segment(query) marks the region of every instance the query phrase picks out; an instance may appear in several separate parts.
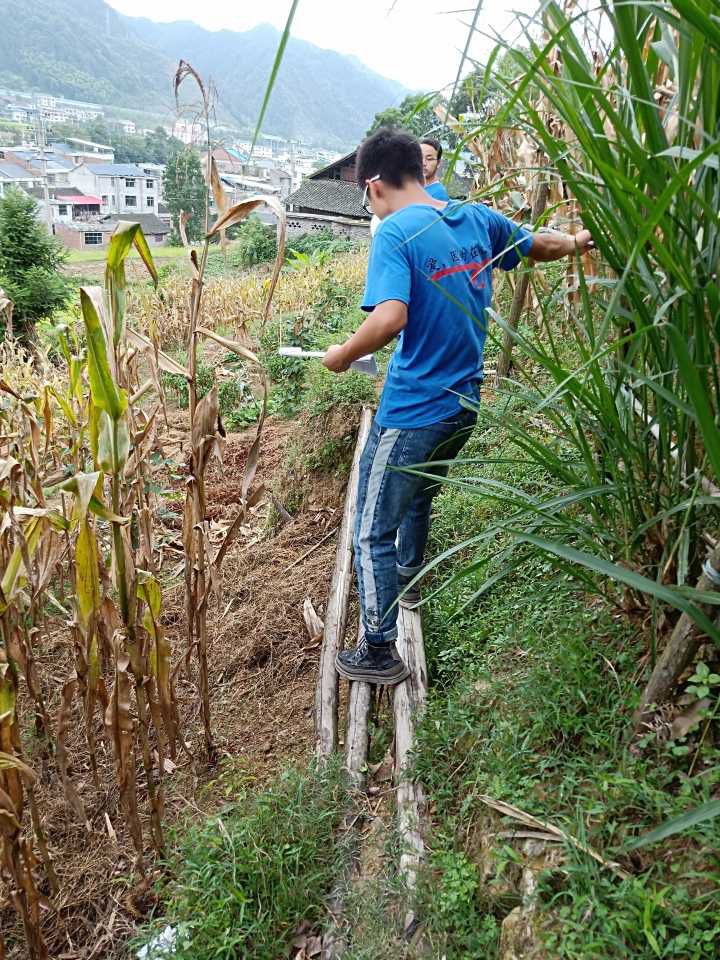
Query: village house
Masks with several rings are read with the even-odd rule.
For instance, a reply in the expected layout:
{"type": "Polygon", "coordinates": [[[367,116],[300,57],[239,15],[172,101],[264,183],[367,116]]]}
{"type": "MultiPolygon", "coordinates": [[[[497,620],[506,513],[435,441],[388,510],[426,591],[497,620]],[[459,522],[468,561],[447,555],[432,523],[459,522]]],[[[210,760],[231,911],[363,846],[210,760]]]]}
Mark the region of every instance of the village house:
{"type": "Polygon", "coordinates": [[[51,143],[51,149],[57,154],[64,156],[75,164],[87,162],[102,163],[113,163],[115,158],[114,150],[112,146],[98,143],[78,138],[68,137],[64,140],[51,143]]]}
{"type": "Polygon", "coordinates": [[[101,214],[152,214],[157,213],[160,178],[154,174],[150,175],[141,166],[133,164],[95,163],[82,163],[72,173],[72,183],[78,187],[80,193],[101,197],[101,214]]]}
{"type": "Polygon", "coordinates": [[[42,177],[39,173],[35,173],[24,167],[12,162],[2,160],[0,163],[0,197],[4,196],[7,191],[11,189],[23,189],[30,190],[35,187],[42,187],[42,177]]]}
{"type": "Polygon", "coordinates": [[[71,173],[76,165],[72,161],[50,150],[41,151],[35,148],[5,148],[2,152],[7,160],[22,167],[32,174],[41,177],[46,176],[48,186],[69,184],[71,173]]]}
{"type": "Polygon", "coordinates": [[[116,214],[93,220],[77,220],[55,223],[54,228],[55,234],[68,249],[77,250],[103,249],[107,247],[120,219],[139,223],[150,247],[163,244],[171,230],[170,226],[154,214],[139,214],[120,216],[116,214]]]}
{"type": "Polygon", "coordinates": [[[289,235],[330,229],[337,236],[364,238],[369,236],[370,214],[362,207],[362,192],[357,185],[355,175],[356,150],[313,173],[286,199],[285,204],[288,212],[287,229],[289,235]]]}

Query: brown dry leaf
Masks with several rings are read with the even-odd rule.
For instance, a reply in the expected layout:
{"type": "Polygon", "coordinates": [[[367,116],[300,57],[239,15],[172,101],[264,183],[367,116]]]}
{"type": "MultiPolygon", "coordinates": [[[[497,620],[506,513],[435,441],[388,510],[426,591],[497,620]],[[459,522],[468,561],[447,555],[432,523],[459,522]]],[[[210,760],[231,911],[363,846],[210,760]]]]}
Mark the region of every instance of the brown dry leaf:
{"type": "Polygon", "coordinates": [[[73,724],[72,705],[77,686],[77,673],[73,671],[63,685],[61,701],[57,724],[56,753],[56,760],[66,800],[80,822],[85,824],[87,830],[90,831],[90,825],[86,815],[82,801],[68,773],[68,764],[66,748],[66,742],[67,732],[73,724]]]}
{"type": "Polygon", "coordinates": [[[604,858],[592,848],[578,840],[553,824],[547,823],[506,802],[497,800],[485,795],[479,795],[478,799],[485,804],[503,815],[516,820],[529,827],[536,828],[551,835],[557,839],[568,843],[590,856],[603,866],[611,870],[623,879],[628,879],[629,875],[616,864],[604,858]]]}
{"type": "Polygon", "coordinates": [[[226,338],[203,326],[198,326],[196,329],[198,333],[213,340],[230,351],[235,353],[261,366],[261,362],[255,353],[237,341],[226,338]]]}
{"type": "Polygon", "coordinates": [[[686,736],[695,727],[700,723],[711,705],[711,701],[708,697],[697,701],[681,714],[674,719],[672,723],[670,735],[672,740],[680,739],[686,736]]]}
{"type": "Polygon", "coordinates": [[[324,623],[317,613],[310,598],[306,597],[303,604],[303,618],[311,640],[314,642],[318,641],[322,638],[324,630],[324,623]]]}
{"type": "Polygon", "coordinates": [[[189,213],[181,210],[178,222],[178,227],[182,243],[186,250],[190,246],[187,234],[186,226],[192,216],[189,213]]]}

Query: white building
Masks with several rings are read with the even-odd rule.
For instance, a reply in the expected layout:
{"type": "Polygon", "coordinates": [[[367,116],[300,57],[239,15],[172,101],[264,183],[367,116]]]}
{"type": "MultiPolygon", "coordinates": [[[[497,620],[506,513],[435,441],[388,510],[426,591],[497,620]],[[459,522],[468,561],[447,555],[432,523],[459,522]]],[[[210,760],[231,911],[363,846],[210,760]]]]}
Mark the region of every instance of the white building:
{"type": "Polygon", "coordinates": [[[52,143],[51,147],[54,152],[70,159],[77,165],[84,162],[105,163],[113,163],[115,158],[114,150],[111,145],[102,144],[78,138],[69,137],[62,141],[52,143]]]}
{"type": "Polygon", "coordinates": [[[140,166],[132,164],[117,164],[81,163],[72,174],[72,183],[84,194],[99,197],[101,201],[101,214],[147,214],[156,213],[158,208],[159,178],[155,175],[150,175],[140,166]]]}

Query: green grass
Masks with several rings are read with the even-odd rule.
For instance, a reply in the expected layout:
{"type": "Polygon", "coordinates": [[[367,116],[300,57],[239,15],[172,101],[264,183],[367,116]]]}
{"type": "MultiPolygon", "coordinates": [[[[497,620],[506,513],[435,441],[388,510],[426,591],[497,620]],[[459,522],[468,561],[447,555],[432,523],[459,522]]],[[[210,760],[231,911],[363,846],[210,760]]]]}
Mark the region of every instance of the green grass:
{"type": "MultiPolygon", "coordinates": [[[[496,958],[500,921],[519,900],[507,878],[518,870],[519,846],[497,837],[488,847],[480,838],[514,826],[494,815],[478,797],[487,794],[554,824],[611,859],[619,858],[632,877],[624,881],[568,846],[564,861],[541,875],[539,929],[548,956],[562,960],[620,960],[663,957],[710,958],[720,951],[720,841],[712,821],[627,858],[621,852],[626,841],[711,798],[720,782],[720,751],[708,743],[699,749],[697,733],[679,742],[649,739],[631,749],[628,737],[630,715],[637,700],[636,669],[648,642],[644,630],[603,599],[582,593],[570,574],[558,574],[545,558],[527,555],[525,564],[466,609],[461,609],[479,582],[494,571],[497,542],[483,547],[488,570],[453,582],[427,606],[423,619],[432,698],[418,734],[416,769],[426,787],[433,814],[429,862],[421,889],[420,912],[426,922],[431,955],[466,960],[496,958]],[[690,764],[697,748],[701,752],[691,777],[690,764]]],[[[431,550],[437,553],[492,521],[499,506],[449,486],[437,499],[431,550]]],[[[481,427],[470,442],[468,454],[510,460],[518,453],[499,426],[481,427]]],[[[530,472],[511,462],[484,465],[482,474],[508,483],[541,486],[546,480],[536,467],[530,472]]],[[[456,573],[479,555],[471,553],[454,561],[456,573]]]]}
{"type": "MultiPolygon", "coordinates": [[[[89,250],[71,250],[68,254],[68,263],[74,263],[104,261],[107,255],[107,248],[98,247],[100,248],[89,250]]],[[[181,246],[160,245],[150,248],[154,259],[163,258],[171,258],[176,259],[186,255],[185,249],[181,246]]],[[[139,256],[135,250],[132,250],[128,256],[132,259],[139,256]]]]}
{"type": "Polygon", "coordinates": [[[255,793],[230,773],[224,777],[225,793],[236,797],[232,804],[190,828],[175,844],[170,865],[172,878],[164,891],[165,913],[142,932],[135,947],[147,942],[167,924],[178,929],[176,960],[222,960],[237,957],[271,960],[288,955],[290,940],[301,921],[318,922],[325,916],[324,901],[343,862],[344,851],[335,838],[347,800],[337,764],[322,769],[286,770],[265,789],[255,793]]]}

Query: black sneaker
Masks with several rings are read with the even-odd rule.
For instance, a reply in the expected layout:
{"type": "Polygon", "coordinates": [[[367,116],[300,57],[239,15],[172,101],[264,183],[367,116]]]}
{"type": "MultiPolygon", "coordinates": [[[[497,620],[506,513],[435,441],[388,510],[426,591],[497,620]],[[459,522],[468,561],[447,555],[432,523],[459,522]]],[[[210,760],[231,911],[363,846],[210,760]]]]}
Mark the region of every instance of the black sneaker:
{"type": "Polygon", "coordinates": [[[400,582],[399,587],[400,594],[399,605],[404,608],[412,610],[420,604],[421,598],[421,594],[419,584],[414,584],[410,587],[406,589],[404,585],[400,582]]]}
{"type": "Polygon", "coordinates": [[[354,649],[342,651],[337,654],[335,664],[338,674],[351,681],[363,681],[374,684],[396,685],[406,679],[410,671],[404,662],[397,656],[394,644],[387,646],[375,646],[368,644],[363,636],[354,649]]]}

